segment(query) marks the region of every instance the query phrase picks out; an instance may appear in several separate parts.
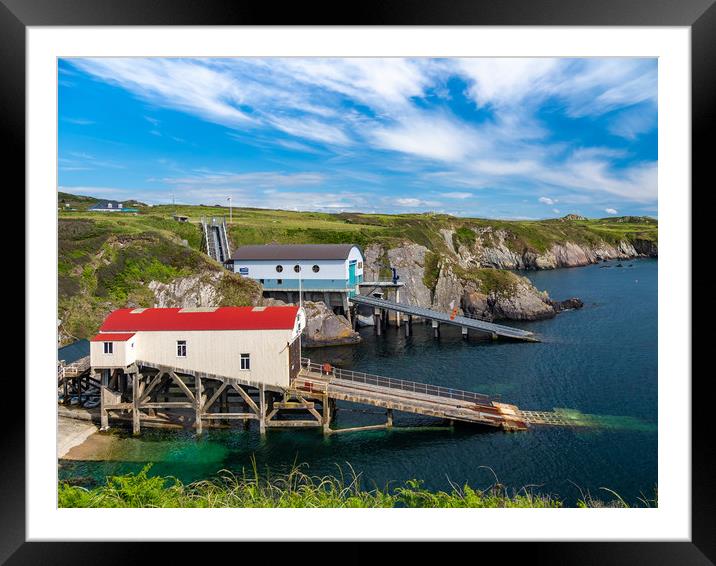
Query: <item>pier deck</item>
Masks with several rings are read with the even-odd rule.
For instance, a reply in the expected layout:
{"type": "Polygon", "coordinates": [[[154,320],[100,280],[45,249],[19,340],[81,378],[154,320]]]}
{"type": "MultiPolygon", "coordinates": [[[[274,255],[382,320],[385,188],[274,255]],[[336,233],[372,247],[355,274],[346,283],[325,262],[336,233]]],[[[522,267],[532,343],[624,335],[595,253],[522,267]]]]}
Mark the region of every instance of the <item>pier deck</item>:
{"type": "Polygon", "coordinates": [[[322,366],[303,359],[301,371],[293,384],[295,388],[304,392],[309,396],[314,394],[325,395],[332,399],[336,399],[456,421],[475,423],[511,430],[525,430],[527,426],[516,407],[501,403],[487,395],[426,384],[378,376],[334,368],[327,374],[322,371],[322,366]]]}
{"type": "Polygon", "coordinates": [[[379,309],[398,312],[408,316],[414,316],[433,321],[439,324],[443,323],[491,335],[495,337],[503,337],[517,340],[538,341],[534,333],[528,331],[464,316],[455,316],[425,308],[386,300],[364,295],[358,295],[348,298],[352,303],[369,306],[379,309]]]}

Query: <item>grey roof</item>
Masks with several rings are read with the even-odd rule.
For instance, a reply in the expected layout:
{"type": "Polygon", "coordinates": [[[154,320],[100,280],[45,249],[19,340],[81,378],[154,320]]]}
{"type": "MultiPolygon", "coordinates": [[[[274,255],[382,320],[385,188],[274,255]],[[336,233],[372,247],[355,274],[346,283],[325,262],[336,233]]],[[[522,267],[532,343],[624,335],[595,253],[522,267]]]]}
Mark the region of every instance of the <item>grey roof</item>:
{"type": "Polygon", "coordinates": [[[121,202],[123,205],[123,201],[101,199],[96,203],[89,209],[106,209],[111,202],[113,208],[118,208],[118,206],[121,202]]]}
{"type": "Polygon", "coordinates": [[[89,341],[85,339],[82,339],[63,347],[58,348],[58,360],[63,360],[69,364],[77,361],[80,359],[90,355],[90,345],[89,341]]]}
{"type": "Polygon", "coordinates": [[[233,260],[346,260],[352,248],[356,247],[360,250],[359,246],[352,244],[309,244],[287,245],[253,245],[243,246],[236,249],[232,257],[233,260]]]}

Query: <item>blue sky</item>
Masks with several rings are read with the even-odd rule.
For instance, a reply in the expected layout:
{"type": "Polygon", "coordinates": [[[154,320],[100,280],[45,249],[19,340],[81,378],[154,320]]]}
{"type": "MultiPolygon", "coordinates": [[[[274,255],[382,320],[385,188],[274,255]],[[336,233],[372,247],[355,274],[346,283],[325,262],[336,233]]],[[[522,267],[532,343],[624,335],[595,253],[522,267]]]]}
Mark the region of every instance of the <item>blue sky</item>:
{"type": "Polygon", "coordinates": [[[133,198],[149,203],[225,204],[230,195],[234,205],[303,210],[397,213],[435,211],[457,215],[512,219],[554,217],[576,212],[591,217],[632,214],[657,216],[657,59],[476,58],[460,59],[417,59],[241,58],[223,59],[105,58],[59,60],[58,69],[59,190],[119,200],[133,198]]]}

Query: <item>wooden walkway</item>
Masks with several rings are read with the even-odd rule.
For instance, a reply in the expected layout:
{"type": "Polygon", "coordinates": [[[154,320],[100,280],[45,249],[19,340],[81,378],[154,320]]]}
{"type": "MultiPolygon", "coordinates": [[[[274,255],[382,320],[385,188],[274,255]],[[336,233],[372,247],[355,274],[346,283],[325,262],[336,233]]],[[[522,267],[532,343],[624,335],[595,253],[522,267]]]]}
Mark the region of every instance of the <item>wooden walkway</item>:
{"type": "Polygon", "coordinates": [[[477,393],[333,368],[329,374],[323,373],[322,366],[303,359],[301,372],[294,382],[294,388],[305,393],[308,398],[314,395],[326,395],[331,398],[411,413],[424,415],[448,420],[481,424],[512,431],[517,430],[526,430],[527,424],[522,418],[517,407],[502,403],[488,396],[477,393]]]}

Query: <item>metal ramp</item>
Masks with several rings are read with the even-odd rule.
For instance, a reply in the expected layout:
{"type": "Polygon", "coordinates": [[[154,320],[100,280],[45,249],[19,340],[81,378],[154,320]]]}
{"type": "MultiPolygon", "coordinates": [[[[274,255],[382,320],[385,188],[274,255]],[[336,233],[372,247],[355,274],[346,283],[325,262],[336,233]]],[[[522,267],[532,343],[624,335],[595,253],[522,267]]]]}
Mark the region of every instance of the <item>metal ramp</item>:
{"type": "Polygon", "coordinates": [[[204,236],[204,247],[207,254],[214,259],[222,264],[230,259],[230,248],[229,244],[225,218],[219,218],[213,217],[209,219],[202,217],[201,222],[202,229],[204,236]]]}
{"type": "Polygon", "coordinates": [[[464,316],[458,316],[452,317],[448,314],[421,307],[394,302],[363,295],[357,295],[349,298],[352,303],[370,306],[375,308],[396,311],[411,316],[416,316],[421,318],[489,334],[495,337],[502,337],[519,340],[532,341],[538,341],[537,337],[532,332],[503,325],[496,324],[464,316]]]}

